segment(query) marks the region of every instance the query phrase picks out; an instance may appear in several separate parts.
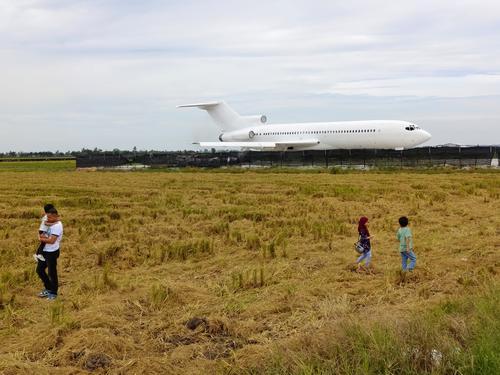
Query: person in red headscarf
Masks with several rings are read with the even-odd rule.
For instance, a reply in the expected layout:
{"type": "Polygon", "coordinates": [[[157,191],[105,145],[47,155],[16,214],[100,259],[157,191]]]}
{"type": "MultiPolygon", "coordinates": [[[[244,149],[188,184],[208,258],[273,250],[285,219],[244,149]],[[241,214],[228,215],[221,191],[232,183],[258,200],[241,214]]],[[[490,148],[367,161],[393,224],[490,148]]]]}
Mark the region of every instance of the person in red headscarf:
{"type": "Polygon", "coordinates": [[[370,234],[367,226],[368,222],[368,218],[364,216],[359,219],[358,227],[359,239],[360,243],[364,249],[363,253],[359,256],[356,262],[359,268],[364,260],[364,267],[369,267],[370,265],[372,253],[371,255],[371,247],[370,238],[373,238],[370,234]]]}

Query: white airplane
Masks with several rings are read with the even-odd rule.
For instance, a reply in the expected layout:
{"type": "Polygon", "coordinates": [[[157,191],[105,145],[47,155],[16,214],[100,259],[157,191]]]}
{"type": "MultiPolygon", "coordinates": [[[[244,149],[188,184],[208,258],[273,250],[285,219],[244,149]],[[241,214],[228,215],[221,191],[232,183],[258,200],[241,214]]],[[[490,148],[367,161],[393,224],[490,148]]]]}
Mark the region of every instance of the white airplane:
{"type": "Polygon", "coordinates": [[[214,102],[210,103],[204,103],[181,105],[177,108],[194,107],[205,110],[222,130],[219,138],[220,142],[195,142],[202,147],[209,148],[237,148],[243,150],[253,150],[264,151],[348,149],[392,149],[401,150],[414,147],[430,139],[431,135],[413,123],[405,121],[382,120],[360,121],[325,122],[274,124],[266,124],[267,120],[265,115],[249,116],[241,116],[224,102],[214,102]]]}

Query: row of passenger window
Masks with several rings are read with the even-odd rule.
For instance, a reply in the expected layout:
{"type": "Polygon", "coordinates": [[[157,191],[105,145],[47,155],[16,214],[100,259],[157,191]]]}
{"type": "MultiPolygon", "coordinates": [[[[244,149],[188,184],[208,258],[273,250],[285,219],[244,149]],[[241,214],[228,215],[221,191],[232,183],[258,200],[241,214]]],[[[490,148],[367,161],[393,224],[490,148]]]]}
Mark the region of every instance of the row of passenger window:
{"type": "Polygon", "coordinates": [[[286,132],[274,132],[262,133],[258,133],[258,135],[285,135],[306,134],[323,134],[344,133],[369,133],[377,131],[374,129],[361,129],[359,130],[326,130],[308,131],[286,132]]]}

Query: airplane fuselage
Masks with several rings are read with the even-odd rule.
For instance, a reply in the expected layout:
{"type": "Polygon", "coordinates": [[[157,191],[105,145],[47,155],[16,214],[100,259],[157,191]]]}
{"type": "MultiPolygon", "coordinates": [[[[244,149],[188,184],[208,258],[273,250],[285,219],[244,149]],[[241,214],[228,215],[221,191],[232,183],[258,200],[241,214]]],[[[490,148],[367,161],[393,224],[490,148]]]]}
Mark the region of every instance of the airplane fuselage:
{"type": "Polygon", "coordinates": [[[222,143],[227,142],[253,142],[257,143],[266,142],[299,143],[303,141],[311,141],[310,145],[290,145],[285,149],[294,150],[356,149],[405,149],[414,147],[430,139],[430,134],[413,123],[405,121],[377,120],[357,121],[333,122],[278,124],[268,124],[252,126],[228,132],[221,133],[219,139],[222,143]]]}

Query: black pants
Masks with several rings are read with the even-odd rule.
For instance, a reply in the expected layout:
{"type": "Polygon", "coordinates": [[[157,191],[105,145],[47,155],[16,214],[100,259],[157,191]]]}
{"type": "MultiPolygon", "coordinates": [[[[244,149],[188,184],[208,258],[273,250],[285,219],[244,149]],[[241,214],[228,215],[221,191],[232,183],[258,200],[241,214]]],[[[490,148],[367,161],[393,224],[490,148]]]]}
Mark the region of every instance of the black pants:
{"type": "Polygon", "coordinates": [[[42,251],[42,254],[45,259],[45,261],[38,260],[36,271],[38,275],[42,281],[45,287],[45,289],[49,291],[54,294],[57,294],[58,290],[57,262],[57,258],[59,257],[59,248],[57,251],[51,252],[42,251]],[[48,267],[48,274],[45,272],[48,267]]]}
{"type": "MultiPolygon", "coordinates": [[[[36,251],[37,256],[38,255],[42,254],[42,252],[45,246],[45,243],[44,242],[40,242],[40,243],[36,251]]],[[[39,231],[39,234],[45,233],[43,231],[39,231]]]]}
{"type": "Polygon", "coordinates": [[[43,250],[45,246],[45,243],[41,242],[40,243],[36,251],[37,256],[38,255],[42,254],[43,250]]]}

